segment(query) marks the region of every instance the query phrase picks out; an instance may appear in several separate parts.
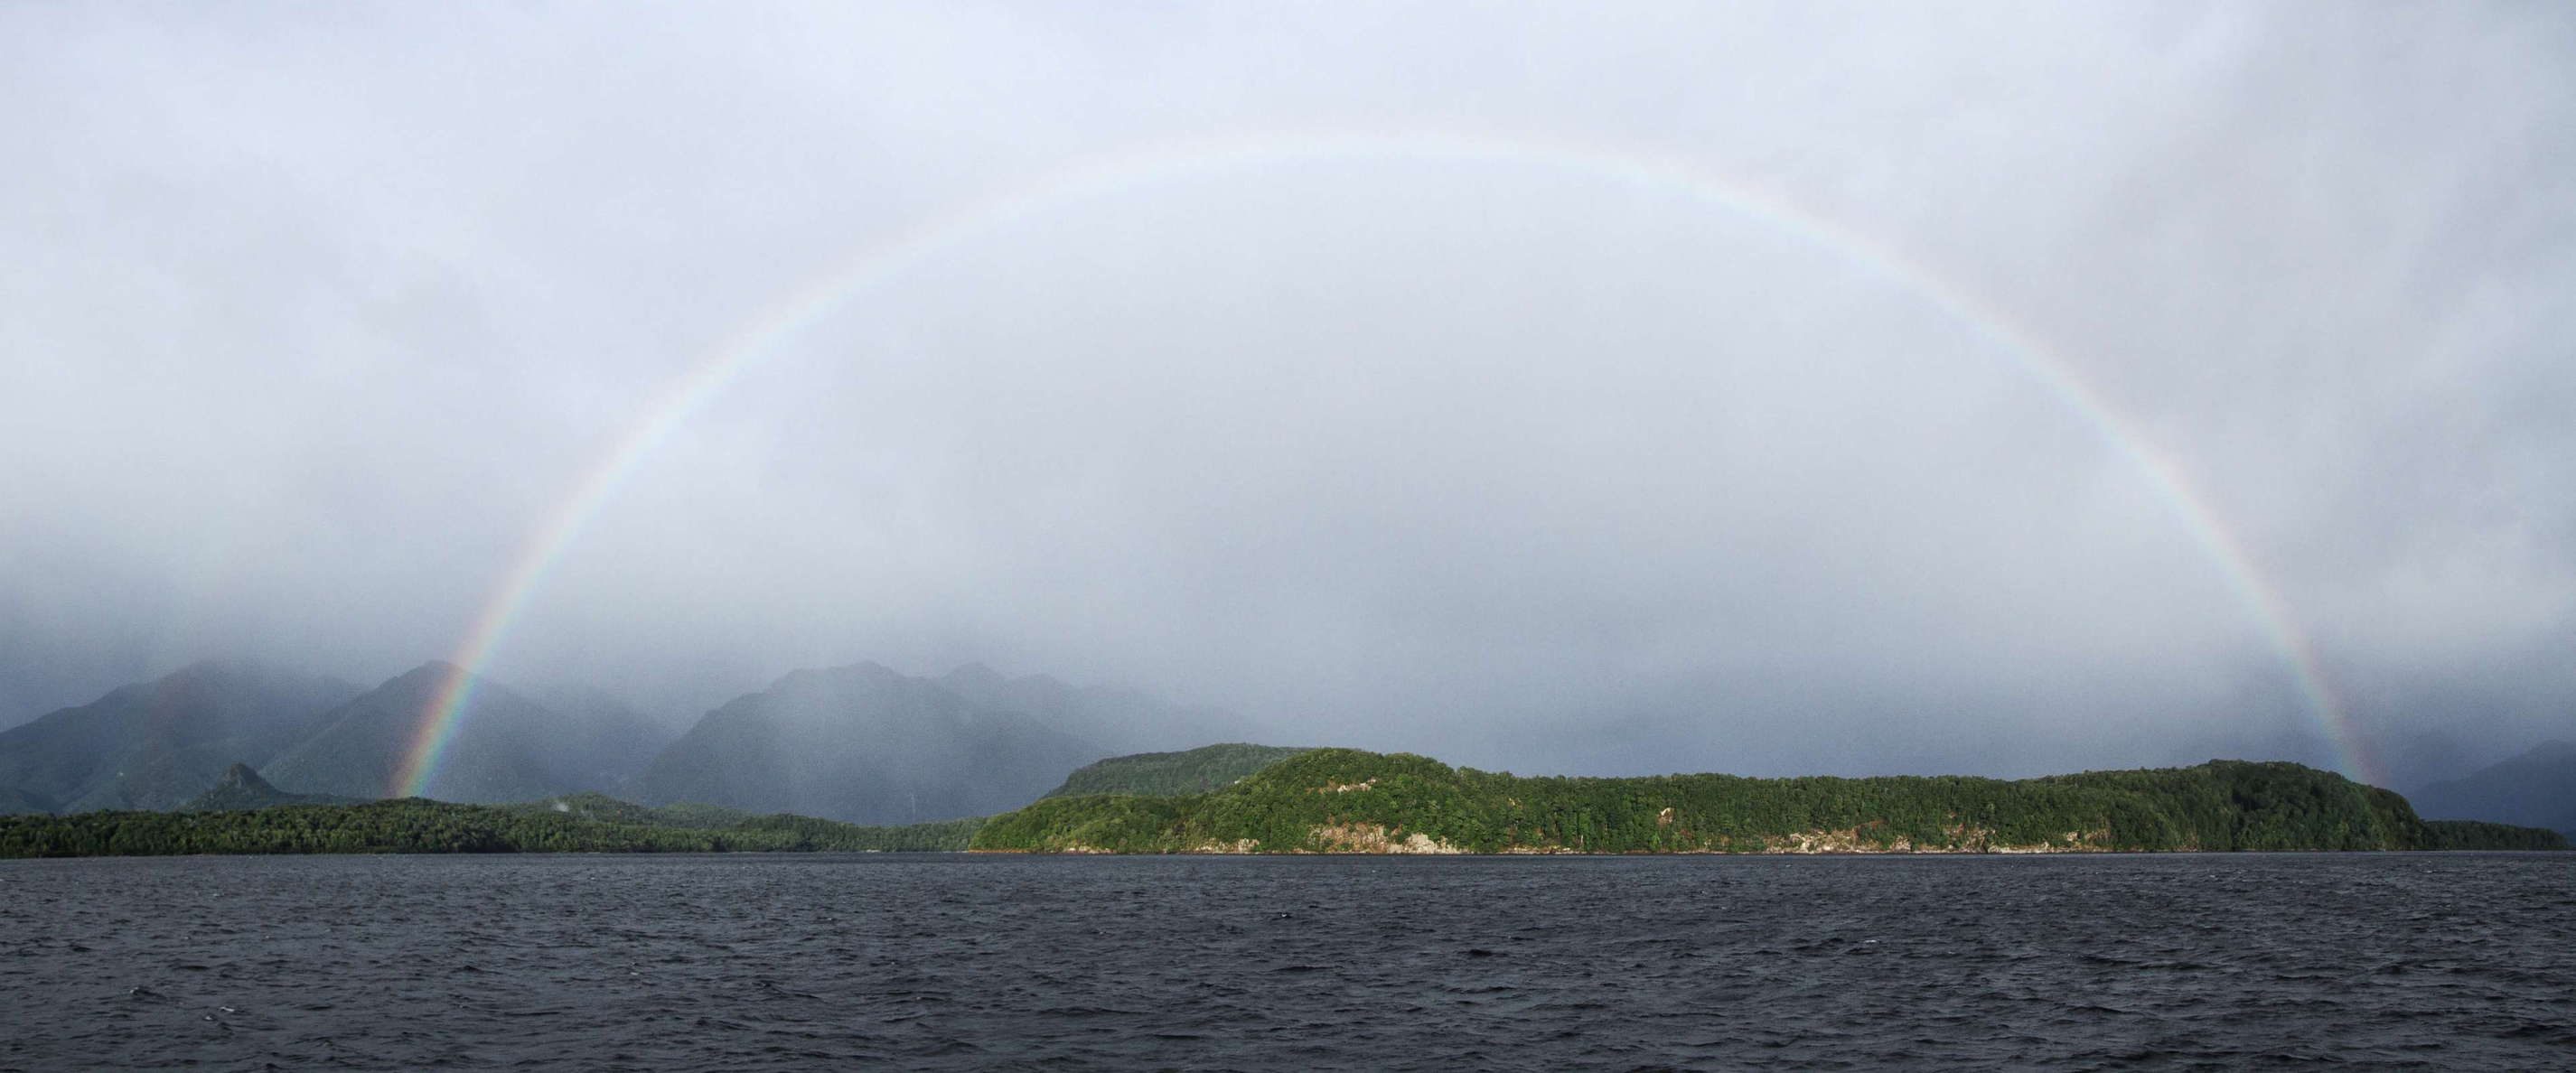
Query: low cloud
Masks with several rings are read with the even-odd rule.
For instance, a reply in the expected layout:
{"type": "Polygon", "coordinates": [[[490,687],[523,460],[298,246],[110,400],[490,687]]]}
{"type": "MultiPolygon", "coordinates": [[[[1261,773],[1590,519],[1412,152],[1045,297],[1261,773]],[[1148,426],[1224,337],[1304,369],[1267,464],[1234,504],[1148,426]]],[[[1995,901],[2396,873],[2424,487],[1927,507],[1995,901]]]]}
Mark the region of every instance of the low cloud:
{"type": "Polygon", "coordinates": [[[1476,8],[1172,9],[1150,19],[996,5],[659,12],[31,8],[0,16],[0,83],[19,164],[1,177],[0,496],[0,722],[26,718],[211,653],[249,655],[369,681],[457,651],[533,555],[549,562],[489,667],[505,679],[600,682],[681,718],[794,668],[870,659],[929,673],[969,659],[1236,708],[1276,740],[1406,748],[1518,771],[2034,771],[2169,762],[2263,748],[2334,763],[2338,744],[2292,683],[2283,644],[2174,494],[2217,519],[2336,681],[2362,738],[2408,771],[2491,759],[2576,726],[2561,650],[2576,613],[2576,364],[2576,205],[2576,22],[2553,8],[2473,5],[2305,12],[2153,4],[2072,9],[1639,6],[1584,19],[1476,8]],[[554,541],[546,534],[678,382],[834,272],[938,220],[969,221],[767,344],[554,541]],[[1073,195],[1037,198],[1085,163],[1158,160],[1073,195]],[[1256,162],[1192,167],[1191,144],[1268,148],[1256,162]]]}

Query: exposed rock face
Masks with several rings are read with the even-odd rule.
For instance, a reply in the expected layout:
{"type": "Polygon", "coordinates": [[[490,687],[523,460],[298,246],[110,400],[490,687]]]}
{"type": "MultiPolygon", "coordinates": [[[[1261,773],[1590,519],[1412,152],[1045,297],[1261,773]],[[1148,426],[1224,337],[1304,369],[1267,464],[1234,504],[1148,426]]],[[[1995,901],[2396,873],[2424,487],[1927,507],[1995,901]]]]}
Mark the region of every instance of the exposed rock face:
{"type": "Polygon", "coordinates": [[[1765,841],[1760,852],[1795,854],[1885,853],[1918,853],[1922,854],[1975,853],[2018,854],[2106,852],[2111,849],[2109,831],[2068,831],[2053,839],[2019,844],[1995,842],[1993,830],[1962,825],[1947,829],[1945,841],[1921,842],[1901,837],[1885,842],[1864,838],[1861,828],[1801,831],[1765,841]]]}
{"type": "Polygon", "coordinates": [[[1398,839],[1391,836],[1388,828],[1382,824],[1353,824],[1318,825],[1311,829],[1311,838],[1327,852],[1394,854],[1458,854],[1466,852],[1460,848],[1417,832],[1398,839]]]}
{"type": "Polygon", "coordinates": [[[1204,854],[1250,854],[1258,851],[1260,844],[1256,839],[1244,838],[1226,842],[1209,841],[1192,847],[1190,852],[1204,854]]]}

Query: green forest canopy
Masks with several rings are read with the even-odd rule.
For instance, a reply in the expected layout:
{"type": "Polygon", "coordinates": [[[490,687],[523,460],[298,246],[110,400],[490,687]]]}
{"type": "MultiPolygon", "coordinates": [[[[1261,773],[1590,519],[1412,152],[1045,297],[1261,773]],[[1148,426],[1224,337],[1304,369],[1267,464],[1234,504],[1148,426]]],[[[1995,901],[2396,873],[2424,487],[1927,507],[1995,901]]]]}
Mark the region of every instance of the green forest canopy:
{"type": "Polygon", "coordinates": [[[1323,749],[1301,753],[1214,792],[1172,797],[1117,795],[1053,798],[989,820],[972,841],[976,850],[1060,852],[1348,852],[1403,848],[1463,852],[1758,852],[1800,848],[1853,851],[1953,851],[2385,850],[2564,847],[2555,834],[2497,825],[2427,824],[2395,793],[2297,764],[2214,761],[2190,768],[2096,772],[2010,781],[1968,777],[1787,778],[1687,775],[1628,778],[1523,777],[1449,766],[1418,755],[1323,749]]]}
{"type": "Polygon", "coordinates": [[[196,854],[336,853],[858,851],[958,850],[965,847],[980,818],[876,828],[788,814],[751,816],[701,805],[655,810],[592,794],[570,798],[503,806],[464,805],[411,798],[347,805],[288,805],[262,809],[209,812],[93,812],[62,816],[0,816],[0,857],[196,854]]]}
{"type": "Polygon", "coordinates": [[[1043,796],[1048,798],[1100,794],[1167,795],[1201,793],[1221,788],[1280,761],[1311,750],[1307,748],[1225,743],[1178,752],[1141,753],[1104,759],[1074,771],[1063,784],[1043,796]]]}
{"type": "Polygon", "coordinates": [[[1792,778],[1680,775],[1639,778],[1522,777],[1453,767],[1411,754],[1231,745],[1091,765],[1096,782],[1151,789],[1184,780],[1223,781],[1202,793],[1128,792],[1052,797],[1005,815],[898,826],[864,826],[789,814],[757,815],[705,803],[651,808],[592,793],[500,806],[463,805],[419,799],[188,812],[108,812],[0,817],[0,857],[237,853],[642,852],[982,850],[1056,852],[1568,852],[2368,850],[2568,848],[2557,832],[2492,823],[2420,820],[2401,796],[2298,764],[2215,761],[2189,768],[2098,772],[2011,781],[1968,777],[1792,778]]]}

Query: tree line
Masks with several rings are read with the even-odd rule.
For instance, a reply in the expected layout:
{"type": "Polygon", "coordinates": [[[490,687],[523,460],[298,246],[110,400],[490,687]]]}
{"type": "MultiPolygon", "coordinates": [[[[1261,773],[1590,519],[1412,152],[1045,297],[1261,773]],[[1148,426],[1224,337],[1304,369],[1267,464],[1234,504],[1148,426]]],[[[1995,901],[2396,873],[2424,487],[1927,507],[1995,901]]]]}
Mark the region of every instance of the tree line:
{"type": "Polygon", "coordinates": [[[1049,797],[1107,794],[1166,795],[1206,792],[1221,788],[1282,760],[1311,750],[1307,748],[1225,743],[1179,752],[1141,753],[1105,759],[1076,770],[1049,797]]]}
{"type": "Polygon", "coordinates": [[[2493,825],[2428,825],[2395,793],[2297,764],[2215,761],[2189,768],[2096,772],[2019,780],[1965,777],[1755,778],[1709,774],[1632,778],[1524,777],[1449,766],[1422,756],[1328,749],[1304,752],[1212,793],[1160,798],[1114,795],[1049,799],[987,821],[973,840],[977,850],[1167,852],[1249,849],[1266,852],[1343,852],[1420,835],[1435,847],[1467,852],[1762,852],[1804,848],[1868,852],[2368,850],[2564,847],[2555,833],[2493,825]]]}
{"type": "Polygon", "coordinates": [[[981,818],[897,826],[866,826],[792,815],[722,818],[718,824],[687,826],[637,806],[619,822],[556,810],[548,803],[508,806],[465,805],[411,798],[350,805],[292,805],[252,810],[197,812],[102,811],[59,816],[0,816],[0,858],[124,855],[318,853],[683,852],[804,851],[817,852],[956,850],[965,848],[981,818]]]}

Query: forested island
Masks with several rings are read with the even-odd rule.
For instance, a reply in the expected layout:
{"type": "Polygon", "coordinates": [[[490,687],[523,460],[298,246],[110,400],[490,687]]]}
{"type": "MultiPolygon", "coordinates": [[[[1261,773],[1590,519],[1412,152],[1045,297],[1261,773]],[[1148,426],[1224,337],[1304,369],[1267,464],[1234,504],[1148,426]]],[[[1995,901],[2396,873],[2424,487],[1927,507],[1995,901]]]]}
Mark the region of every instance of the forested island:
{"type": "Polygon", "coordinates": [[[1115,794],[1051,798],[989,820],[973,835],[972,849],[991,852],[1124,853],[1748,853],[1850,852],[1981,853],[2497,849],[2566,849],[2565,837],[2553,831],[2465,821],[2423,821],[2401,795],[2297,764],[2214,761],[2189,768],[2093,772],[2009,781],[1975,777],[1755,778],[1708,774],[1629,778],[1525,777],[1457,768],[1417,755],[1322,749],[1301,752],[1211,793],[1158,796],[1115,794]]]}

